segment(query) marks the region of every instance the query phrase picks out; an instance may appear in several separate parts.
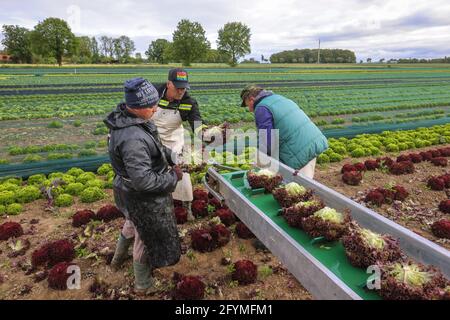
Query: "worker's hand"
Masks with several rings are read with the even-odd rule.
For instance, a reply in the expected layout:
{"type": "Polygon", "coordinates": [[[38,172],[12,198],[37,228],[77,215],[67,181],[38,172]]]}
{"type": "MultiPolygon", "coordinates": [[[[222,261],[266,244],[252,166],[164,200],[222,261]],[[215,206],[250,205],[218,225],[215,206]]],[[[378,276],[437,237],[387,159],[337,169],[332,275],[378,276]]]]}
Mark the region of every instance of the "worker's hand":
{"type": "Polygon", "coordinates": [[[201,139],[199,140],[203,141],[203,136],[204,132],[208,127],[207,125],[203,124],[202,125],[198,127],[194,130],[194,134],[196,138],[201,139]]]}
{"type": "Polygon", "coordinates": [[[181,168],[177,165],[176,165],[172,167],[172,170],[176,173],[177,177],[178,182],[179,181],[182,180],[183,174],[183,172],[181,168]]]}

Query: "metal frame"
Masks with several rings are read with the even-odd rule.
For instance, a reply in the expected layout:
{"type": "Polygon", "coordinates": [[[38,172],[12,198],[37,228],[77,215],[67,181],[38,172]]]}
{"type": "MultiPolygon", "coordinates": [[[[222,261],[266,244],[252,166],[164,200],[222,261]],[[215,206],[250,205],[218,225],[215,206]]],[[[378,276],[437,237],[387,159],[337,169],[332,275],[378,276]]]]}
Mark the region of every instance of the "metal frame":
{"type": "Polygon", "coordinates": [[[287,182],[296,182],[312,190],[328,205],[338,210],[350,209],[352,217],[355,220],[363,227],[370,229],[375,232],[388,234],[399,239],[399,243],[403,251],[412,258],[420,262],[438,267],[446,277],[450,278],[450,251],[417,234],[368,208],[363,206],[335,191],[321,184],[316,181],[302,175],[294,175],[294,170],[283,164],[278,162],[280,170],[280,173],[287,182]]]}
{"type": "MultiPolygon", "coordinates": [[[[225,202],[269,250],[280,259],[289,270],[316,299],[362,299],[359,296],[286,233],[260,210],[250,202],[214,169],[210,167],[205,184],[206,188],[218,199],[225,202]],[[217,184],[217,188],[211,187],[208,183],[208,179],[214,180],[217,184]]],[[[259,154],[262,163],[269,163],[274,167],[278,167],[280,173],[287,182],[296,182],[312,190],[329,206],[339,210],[350,209],[352,217],[362,226],[370,229],[376,232],[389,234],[398,239],[401,247],[408,256],[420,262],[433,265],[440,268],[444,275],[450,278],[450,251],[422,237],[327,187],[313,180],[301,175],[294,175],[294,170],[272,158],[259,154]]]]}
{"type": "MultiPolygon", "coordinates": [[[[302,247],[283,230],[271,220],[259,209],[251,203],[222,177],[219,173],[212,168],[208,170],[207,180],[209,177],[218,182],[219,192],[225,201],[228,207],[235,212],[235,213],[267,248],[276,256],[315,298],[319,299],[356,300],[362,299],[343,282],[324,266],[313,256],[302,247]]],[[[206,188],[211,192],[217,194],[215,189],[205,182],[206,188]]]]}

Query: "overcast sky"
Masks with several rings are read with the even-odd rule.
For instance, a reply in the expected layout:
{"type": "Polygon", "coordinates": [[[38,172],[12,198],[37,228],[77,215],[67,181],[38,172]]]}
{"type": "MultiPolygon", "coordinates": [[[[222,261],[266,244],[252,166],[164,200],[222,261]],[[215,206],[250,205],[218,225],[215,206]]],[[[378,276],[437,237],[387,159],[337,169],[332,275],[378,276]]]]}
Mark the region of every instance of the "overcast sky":
{"type": "Polygon", "coordinates": [[[66,20],[76,35],[98,36],[102,35],[117,36],[124,34],[131,37],[135,42],[138,52],[144,53],[153,39],[162,38],[170,40],[178,22],[183,18],[199,22],[204,28],[213,48],[216,48],[217,31],[227,22],[240,21],[249,26],[252,32],[251,43],[252,54],[247,57],[260,57],[262,53],[267,57],[276,52],[298,48],[316,48],[320,37],[322,48],[338,48],[354,50],[358,60],[370,57],[374,59],[410,57],[427,58],[450,56],[450,0],[444,0],[332,0],[328,1],[316,0],[303,1],[295,0],[280,0],[276,1],[260,0],[199,0],[195,1],[185,0],[121,0],[116,2],[109,0],[34,0],[28,1],[0,0],[0,24],[17,24],[31,29],[40,21],[48,17],[58,17],[66,20]]]}

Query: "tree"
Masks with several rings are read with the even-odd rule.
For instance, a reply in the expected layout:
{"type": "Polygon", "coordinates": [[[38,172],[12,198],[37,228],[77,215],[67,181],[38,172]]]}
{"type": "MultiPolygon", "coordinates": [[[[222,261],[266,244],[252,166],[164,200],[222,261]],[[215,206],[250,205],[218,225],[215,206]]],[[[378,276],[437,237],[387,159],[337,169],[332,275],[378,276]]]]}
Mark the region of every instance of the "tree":
{"type": "Polygon", "coordinates": [[[92,54],[92,62],[94,63],[98,63],[100,60],[99,50],[98,43],[95,37],[92,37],[90,43],[90,50],[92,54]]]}
{"type": "Polygon", "coordinates": [[[164,59],[164,52],[170,44],[169,40],[163,39],[157,39],[153,41],[152,41],[148,49],[145,53],[147,55],[149,62],[156,62],[160,64],[164,64],[168,62],[168,61],[164,59]]]}
{"type": "Polygon", "coordinates": [[[183,65],[190,66],[191,62],[196,62],[201,60],[206,55],[207,51],[210,47],[210,44],[205,35],[205,31],[199,22],[192,22],[186,19],[182,19],[178,24],[176,29],[173,34],[173,48],[174,58],[182,62],[183,65]]]}
{"type": "Polygon", "coordinates": [[[114,53],[114,49],[113,38],[105,36],[102,36],[100,39],[100,47],[104,57],[107,57],[112,58],[114,53]]]}
{"type": "Polygon", "coordinates": [[[366,59],[367,63],[371,63],[372,61],[372,57],[371,59],[370,57],[366,59]]]}
{"type": "Polygon", "coordinates": [[[222,52],[218,50],[213,49],[209,49],[204,59],[202,59],[202,62],[209,63],[228,63],[229,61],[229,56],[225,53],[222,52]]]}
{"type": "Polygon", "coordinates": [[[218,31],[218,37],[217,44],[219,50],[227,53],[230,57],[230,65],[235,66],[237,63],[238,58],[242,57],[246,54],[250,53],[250,39],[251,35],[249,27],[239,22],[226,23],[223,28],[218,31]]]}
{"type": "Polygon", "coordinates": [[[140,64],[143,62],[142,54],[139,52],[135,54],[135,63],[140,64]]]}
{"type": "MultiPolygon", "coordinates": [[[[271,63],[313,63],[317,61],[318,49],[294,49],[273,54],[270,58],[271,63]]],[[[320,49],[321,57],[321,62],[326,63],[356,63],[356,58],[355,53],[349,50],[335,49],[320,49]]]]}
{"type": "Polygon", "coordinates": [[[74,35],[71,30],[66,21],[56,18],[48,18],[36,25],[31,35],[31,39],[33,51],[44,56],[55,58],[60,67],[62,64],[62,58],[65,54],[70,55],[72,52],[74,35]]]}
{"type": "Polygon", "coordinates": [[[21,63],[32,63],[32,57],[30,32],[28,29],[21,27],[17,25],[3,25],[3,35],[2,44],[5,48],[6,52],[12,56],[13,61],[21,63]]]}
{"type": "Polygon", "coordinates": [[[122,60],[123,51],[120,39],[118,38],[114,39],[113,40],[113,52],[116,59],[117,60],[120,62],[121,58],[122,60]]]}
{"type": "Polygon", "coordinates": [[[91,40],[90,38],[86,36],[81,36],[83,37],[77,37],[79,44],[77,54],[81,57],[92,58],[91,44],[91,40]]]}
{"type": "Polygon", "coordinates": [[[170,62],[175,60],[174,50],[173,43],[169,42],[167,46],[165,48],[163,52],[163,61],[166,63],[170,62]]]}
{"type": "Polygon", "coordinates": [[[121,47],[122,47],[122,58],[123,62],[127,62],[128,58],[129,60],[130,58],[136,49],[135,50],[135,45],[133,40],[132,40],[127,36],[122,35],[119,39],[121,47]]]}
{"type": "Polygon", "coordinates": [[[125,63],[130,59],[131,55],[135,50],[135,46],[134,43],[129,37],[125,36],[121,36],[121,37],[114,39],[113,40],[113,51],[116,58],[120,63],[125,63]]]}

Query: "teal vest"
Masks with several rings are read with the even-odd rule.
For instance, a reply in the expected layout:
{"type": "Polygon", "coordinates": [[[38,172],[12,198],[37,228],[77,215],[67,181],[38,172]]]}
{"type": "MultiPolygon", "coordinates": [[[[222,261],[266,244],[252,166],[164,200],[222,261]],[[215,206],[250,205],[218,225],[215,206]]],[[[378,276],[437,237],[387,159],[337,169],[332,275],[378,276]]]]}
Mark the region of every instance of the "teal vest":
{"type": "Polygon", "coordinates": [[[274,94],[264,98],[255,106],[255,110],[260,106],[266,106],[272,114],[274,122],[274,128],[279,130],[279,160],[283,163],[294,169],[299,169],[303,167],[310,161],[318,156],[328,148],[328,143],[326,138],[319,129],[299,107],[295,102],[280,95],[274,94]]]}

